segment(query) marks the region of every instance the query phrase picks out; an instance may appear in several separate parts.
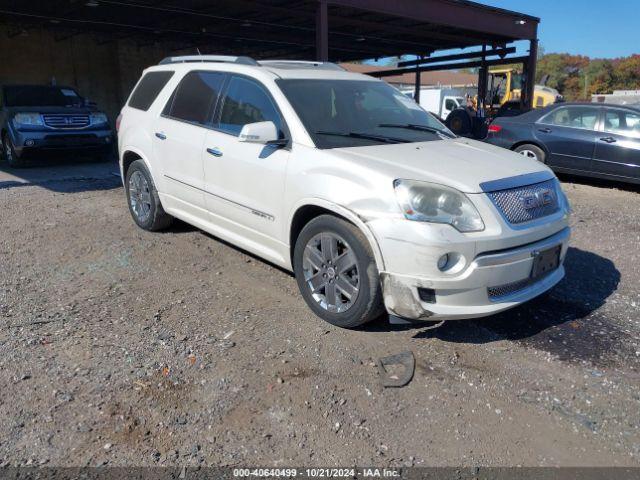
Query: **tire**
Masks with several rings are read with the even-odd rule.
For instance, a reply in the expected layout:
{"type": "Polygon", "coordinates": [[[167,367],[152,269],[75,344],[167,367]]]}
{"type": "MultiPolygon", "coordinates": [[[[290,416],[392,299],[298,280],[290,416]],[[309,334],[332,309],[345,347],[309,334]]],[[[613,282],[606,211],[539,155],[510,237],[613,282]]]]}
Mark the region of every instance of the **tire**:
{"type": "Polygon", "coordinates": [[[125,190],[130,213],[135,223],[141,228],[150,231],[158,231],[169,227],[172,222],[173,218],[165,212],[161,204],[158,193],[150,173],[142,160],[136,160],[131,164],[126,173],[125,190]]]}
{"type": "Polygon", "coordinates": [[[473,127],[473,119],[467,109],[459,108],[452,111],[447,118],[445,122],[446,126],[456,135],[467,135],[472,133],[473,127]]]}
{"type": "Polygon", "coordinates": [[[544,151],[539,147],[535,145],[531,144],[524,144],[515,148],[514,151],[523,155],[527,157],[527,158],[531,158],[536,160],[542,163],[546,163],[546,155],[544,151]]]}
{"type": "Polygon", "coordinates": [[[321,215],[310,221],[302,230],[296,241],[293,260],[295,276],[302,296],[309,307],[317,316],[331,324],[344,328],[355,328],[379,317],[384,311],[381,285],[375,260],[369,242],[361,231],[354,225],[340,218],[330,215],[321,215]]]}
{"type": "Polygon", "coordinates": [[[24,160],[20,159],[17,154],[10,138],[5,134],[2,139],[3,149],[3,155],[6,161],[9,166],[15,168],[19,168],[24,166],[24,160]]]}

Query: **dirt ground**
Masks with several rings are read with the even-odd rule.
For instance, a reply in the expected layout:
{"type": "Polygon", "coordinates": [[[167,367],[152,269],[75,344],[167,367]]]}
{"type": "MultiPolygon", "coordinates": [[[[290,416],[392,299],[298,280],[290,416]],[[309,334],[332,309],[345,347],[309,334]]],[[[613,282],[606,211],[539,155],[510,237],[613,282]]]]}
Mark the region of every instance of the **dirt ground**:
{"type": "Polygon", "coordinates": [[[347,331],[325,324],[308,311],[290,275],[180,222],[166,233],[146,233],[133,224],[113,165],[73,163],[11,171],[0,167],[0,465],[94,466],[99,465],[405,466],[542,465],[637,466],[640,459],[640,188],[563,178],[564,187],[574,207],[572,247],[567,257],[567,278],[549,294],[515,310],[482,320],[450,322],[435,330],[390,326],[385,319],[358,331],[347,331]],[[377,358],[407,350],[412,350],[418,363],[413,381],[402,389],[382,389],[376,363],[377,358]]]}

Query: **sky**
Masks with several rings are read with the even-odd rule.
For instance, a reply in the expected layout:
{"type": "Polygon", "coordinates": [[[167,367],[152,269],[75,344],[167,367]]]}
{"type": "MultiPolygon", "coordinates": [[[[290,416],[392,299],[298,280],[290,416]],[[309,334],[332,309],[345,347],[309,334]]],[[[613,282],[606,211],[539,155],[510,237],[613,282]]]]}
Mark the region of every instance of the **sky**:
{"type": "Polygon", "coordinates": [[[612,58],[640,54],[640,0],[475,0],[479,3],[512,10],[541,18],[538,37],[546,53],[566,53],[584,55],[594,58],[612,58]]]}

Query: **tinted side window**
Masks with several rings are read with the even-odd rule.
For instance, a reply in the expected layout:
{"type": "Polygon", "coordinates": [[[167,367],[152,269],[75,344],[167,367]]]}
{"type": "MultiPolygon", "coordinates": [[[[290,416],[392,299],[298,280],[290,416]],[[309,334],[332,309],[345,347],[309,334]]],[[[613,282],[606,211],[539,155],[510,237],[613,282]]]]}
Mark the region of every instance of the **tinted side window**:
{"type": "Polygon", "coordinates": [[[245,124],[265,121],[272,121],[280,133],[282,129],[282,122],[279,114],[271,98],[263,88],[255,82],[241,77],[232,77],[229,84],[221,111],[219,125],[220,130],[237,136],[245,124]]]}
{"type": "Polygon", "coordinates": [[[145,111],[149,109],[152,104],[155,100],[157,96],[174,74],[172,71],[159,71],[157,72],[149,72],[144,75],[138,84],[130,98],[128,106],[145,111]]]}
{"type": "Polygon", "coordinates": [[[224,78],[224,74],[215,72],[200,72],[194,71],[188,73],[181,81],[162,113],[176,119],[202,125],[209,123],[210,116],[217,101],[224,78]]]}
{"type": "Polygon", "coordinates": [[[605,115],[604,128],[605,131],[622,135],[636,137],[640,137],[640,113],[636,113],[622,110],[607,110],[605,115]]]}
{"type": "Polygon", "coordinates": [[[594,130],[598,116],[598,108],[583,107],[567,107],[559,108],[548,115],[543,119],[543,123],[554,125],[561,126],[594,130]]]}

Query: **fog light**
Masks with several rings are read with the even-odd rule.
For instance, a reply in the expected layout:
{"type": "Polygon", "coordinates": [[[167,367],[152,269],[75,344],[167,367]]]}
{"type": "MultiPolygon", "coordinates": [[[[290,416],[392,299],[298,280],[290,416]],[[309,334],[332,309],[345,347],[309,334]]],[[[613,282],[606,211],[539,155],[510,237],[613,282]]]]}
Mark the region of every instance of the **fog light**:
{"type": "Polygon", "coordinates": [[[418,293],[420,300],[426,303],[436,303],[436,293],[434,289],[418,287],[418,293]]]}
{"type": "Polygon", "coordinates": [[[32,147],[30,146],[34,146],[35,142],[33,139],[27,139],[25,142],[25,146],[32,147]]]}
{"type": "Polygon", "coordinates": [[[443,254],[438,260],[437,265],[439,270],[442,271],[446,268],[449,262],[449,254],[443,254]]]}

